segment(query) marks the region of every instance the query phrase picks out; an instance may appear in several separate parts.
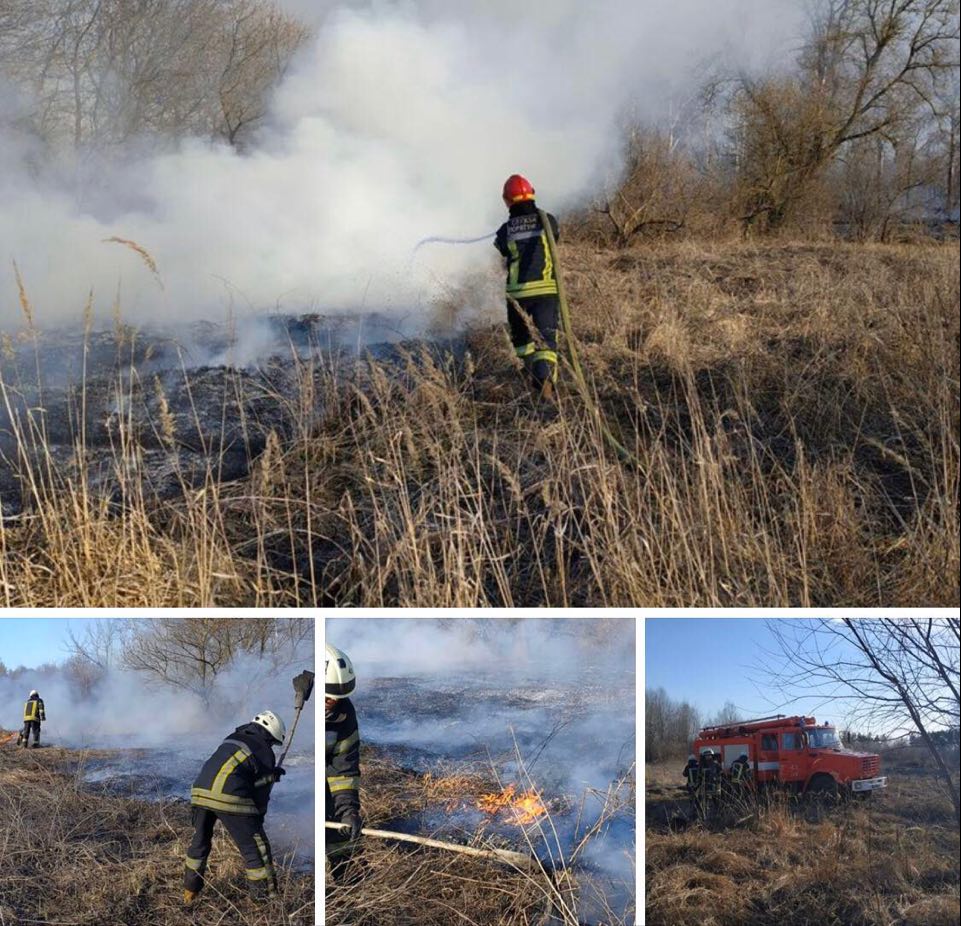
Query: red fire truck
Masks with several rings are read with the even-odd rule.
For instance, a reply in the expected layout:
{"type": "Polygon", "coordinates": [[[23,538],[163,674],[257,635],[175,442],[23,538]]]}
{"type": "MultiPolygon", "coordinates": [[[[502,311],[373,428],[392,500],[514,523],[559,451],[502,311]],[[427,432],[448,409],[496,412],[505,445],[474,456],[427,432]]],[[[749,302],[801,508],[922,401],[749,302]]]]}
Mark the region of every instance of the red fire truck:
{"type": "Polygon", "coordinates": [[[778,715],[759,719],[707,727],[701,730],[694,742],[694,753],[699,756],[703,748],[712,747],[720,756],[724,771],[729,773],[733,762],[742,754],[747,754],[757,784],[779,783],[799,793],[836,794],[846,792],[865,795],[887,786],[887,778],[880,776],[880,757],[874,754],[849,751],[842,746],[835,728],[826,723],[818,725],[813,717],[778,715]]]}

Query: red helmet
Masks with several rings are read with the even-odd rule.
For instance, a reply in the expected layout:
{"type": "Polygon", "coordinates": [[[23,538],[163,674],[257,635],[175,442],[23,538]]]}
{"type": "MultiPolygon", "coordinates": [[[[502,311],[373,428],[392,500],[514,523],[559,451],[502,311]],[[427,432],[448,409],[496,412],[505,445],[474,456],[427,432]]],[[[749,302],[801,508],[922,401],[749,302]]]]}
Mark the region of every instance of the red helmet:
{"type": "Polygon", "coordinates": [[[520,202],[534,199],[535,190],[529,181],[524,177],[518,174],[512,174],[505,182],[502,193],[504,201],[507,206],[520,202]]]}

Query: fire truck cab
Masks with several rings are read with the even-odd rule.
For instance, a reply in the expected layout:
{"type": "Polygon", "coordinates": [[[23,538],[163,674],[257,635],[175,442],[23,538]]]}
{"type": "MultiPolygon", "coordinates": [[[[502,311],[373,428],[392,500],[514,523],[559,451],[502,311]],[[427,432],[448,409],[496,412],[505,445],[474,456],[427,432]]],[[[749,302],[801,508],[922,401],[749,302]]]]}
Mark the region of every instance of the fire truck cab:
{"type": "Polygon", "coordinates": [[[728,725],[709,726],[701,730],[694,742],[694,751],[698,756],[702,748],[711,747],[719,753],[724,772],[730,773],[732,763],[742,754],[747,754],[755,782],[759,785],[777,783],[786,786],[799,793],[845,793],[865,794],[887,787],[887,778],[879,775],[881,758],[875,754],[856,752],[844,749],[834,727],[826,723],[818,725],[813,717],[777,715],[728,725]]]}

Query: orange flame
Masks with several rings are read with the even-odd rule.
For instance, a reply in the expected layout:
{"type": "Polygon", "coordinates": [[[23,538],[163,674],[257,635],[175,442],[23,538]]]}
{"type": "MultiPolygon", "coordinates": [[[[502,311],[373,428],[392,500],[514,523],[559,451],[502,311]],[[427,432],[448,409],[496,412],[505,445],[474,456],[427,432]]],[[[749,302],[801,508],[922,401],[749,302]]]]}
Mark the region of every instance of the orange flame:
{"type": "Polygon", "coordinates": [[[517,825],[523,825],[533,822],[540,816],[546,813],[547,809],[534,791],[530,791],[518,793],[515,785],[510,784],[498,794],[485,794],[478,800],[476,805],[479,810],[494,815],[501,811],[505,811],[511,816],[511,822],[517,825]]]}

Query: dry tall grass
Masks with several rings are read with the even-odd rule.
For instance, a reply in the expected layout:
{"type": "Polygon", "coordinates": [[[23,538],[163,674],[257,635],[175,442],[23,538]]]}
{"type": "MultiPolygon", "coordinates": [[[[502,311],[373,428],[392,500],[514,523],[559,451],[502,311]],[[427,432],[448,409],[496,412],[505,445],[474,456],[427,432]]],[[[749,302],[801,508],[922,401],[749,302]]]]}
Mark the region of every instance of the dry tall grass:
{"type": "Polygon", "coordinates": [[[931,777],[908,775],[886,765],[890,788],[886,793],[827,807],[780,799],[761,804],[757,815],[733,821],[686,825],[681,820],[687,804],[677,783],[683,760],[646,769],[647,811],[646,856],[646,923],[651,926],[801,926],[814,923],[860,926],[955,926],[961,915],[957,861],[958,832],[951,806],[931,777]]]}
{"type": "Polygon", "coordinates": [[[284,435],[268,434],[248,479],[220,481],[214,433],[206,478],[185,481],[180,499],[154,499],[137,486],[143,448],[118,415],[114,477],[127,487],[106,502],[87,488],[83,447],[66,466],[45,447],[42,416],[21,423],[15,434],[26,512],[0,526],[0,587],[5,605],[70,605],[637,606],[951,606],[959,603],[959,272],[955,245],[683,243],[616,251],[569,243],[563,251],[581,356],[604,415],[638,459],[636,467],[611,455],[589,411],[573,389],[563,389],[555,417],[532,409],[501,328],[469,332],[465,357],[445,358],[414,344],[403,360],[302,362],[295,360],[297,389],[267,397],[295,424],[284,435]]]}
{"type": "Polygon", "coordinates": [[[5,926],[33,926],[37,924],[74,924],[78,926],[182,926],[186,922],[206,926],[230,923],[239,926],[314,926],[314,875],[292,871],[287,860],[278,859],[279,898],[259,905],[247,897],[241,856],[219,829],[208,872],[206,890],[188,916],[182,904],[183,861],[192,830],[187,801],[153,803],[118,796],[84,783],[81,775],[86,752],[54,748],[22,750],[10,745],[0,748],[0,922],[5,926]]]}

